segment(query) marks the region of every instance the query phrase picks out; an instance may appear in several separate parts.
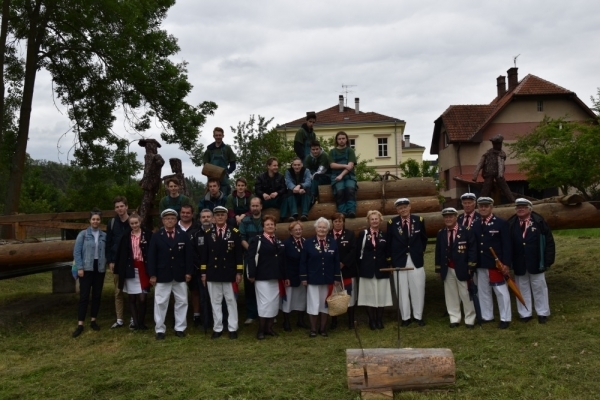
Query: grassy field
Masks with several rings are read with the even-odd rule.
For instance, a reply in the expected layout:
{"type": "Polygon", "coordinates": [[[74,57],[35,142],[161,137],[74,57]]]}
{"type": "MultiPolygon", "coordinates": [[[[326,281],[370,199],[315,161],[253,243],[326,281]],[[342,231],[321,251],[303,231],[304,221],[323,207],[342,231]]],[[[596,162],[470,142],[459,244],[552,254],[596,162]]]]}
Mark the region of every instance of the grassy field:
{"type": "MultiPolygon", "coordinates": [[[[72,339],[70,335],[76,324],[76,295],[52,295],[50,273],[0,281],[0,399],[45,398],[95,398],[312,399],[357,399],[360,394],[347,390],[345,349],[359,347],[353,331],[346,330],[345,316],[341,316],[342,328],[331,332],[329,338],[308,339],[307,331],[297,329],[287,334],[277,325],[280,336],[259,342],[255,338],[255,325],[242,328],[237,342],[226,339],[212,340],[200,330],[189,328],[187,337],[179,340],[169,331],[165,341],[157,342],[152,332],[132,333],[126,329],[108,330],[114,319],[111,282],[107,276],[99,322],[103,330],[95,332],[88,327],[78,339],[72,339]]],[[[508,330],[499,330],[492,323],[468,332],[464,327],[449,330],[447,318],[441,317],[444,310],[443,287],[433,273],[433,245],[427,250],[426,326],[420,328],[414,325],[401,329],[402,347],[425,348],[451,348],[456,362],[456,385],[448,391],[414,392],[395,393],[395,399],[597,399],[600,395],[600,277],[596,263],[600,246],[600,235],[580,232],[573,235],[557,235],[557,262],[547,274],[552,315],[545,326],[534,320],[526,324],[520,322],[513,303],[513,322],[508,330]]],[[[386,312],[386,328],[381,331],[369,331],[363,311],[359,313],[360,334],[365,348],[395,347],[397,334],[394,310],[386,312]]],[[[240,320],[246,319],[241,311],[240,320]]]]}

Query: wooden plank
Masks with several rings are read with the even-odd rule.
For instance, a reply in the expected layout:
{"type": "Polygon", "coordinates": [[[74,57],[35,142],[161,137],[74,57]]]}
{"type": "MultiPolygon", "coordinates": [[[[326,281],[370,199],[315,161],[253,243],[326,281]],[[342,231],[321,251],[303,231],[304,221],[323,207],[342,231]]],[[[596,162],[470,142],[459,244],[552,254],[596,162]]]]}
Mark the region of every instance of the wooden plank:
{"type": "MultiPolygon", "coordinates": [[[[78,212],[45,213],[39,214],[26,214],[4,215],[0,216],[0,225],[5,224],[10,224],[18,222],[33,221],[55,221],[66,220],[81,219],[88,220],[90,217],[90,211],[80,211],[78,212]]],[[[114,210],[102,210],[103,218],[107,219],[115,216],[114,210]]],[[[159,214],[157,209],[151,215],[155,216],[159,214]]],[[[135,211],[135,209],[129,209],[129,213],[135,211]]]]}
{"type": "MultiPolygon", "coordinates": [[[[86,229],[91,225],[88,223],[81,223],[54,221],[28,221],[19,223],[20,226],[40,227],[45,228],[56,228],[67,229],[82,230],[86,229]]],[[[102,224],[98,227],[102,230],[106,230],[107,225],[102,224]]]]}

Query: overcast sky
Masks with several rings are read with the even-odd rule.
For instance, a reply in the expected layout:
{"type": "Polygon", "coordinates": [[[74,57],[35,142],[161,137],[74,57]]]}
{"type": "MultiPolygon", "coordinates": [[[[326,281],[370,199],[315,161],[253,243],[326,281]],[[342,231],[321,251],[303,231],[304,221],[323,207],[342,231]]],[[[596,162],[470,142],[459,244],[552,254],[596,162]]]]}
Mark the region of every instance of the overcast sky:
{"type": "MultiPolygon", "coordinates": [[[[425,158],[436,159],[429,152],[433,123],[450,104],[487,104],[496,96],[496,78],[513,65],[513,57],[518,55],[519,78],[533,74],[574,91],[588,106],[600,83],[600,15],[595,1],[468,1],[354,1],[275,1],[179,0],[169,13],[163,28],[179,39],[181,50],[174,61],[188,61],[189,78],[194,87],[188,100],[194,105],[208,99],[219,104],[215,116],[208,119],[201,140],[205,145],[212,142],[212,128],[219,125],[225,129],[225,141],[233,145],[230,127],[247,120],[251,114],[274,117],[272,127],[302,117],[306,111],[318,111],[336,105],[344,84],[351,84],[348,105],[354,108],[354,97],[360,97],[361,111],[372,111],[404,120],[412,142],[426,147],[425,158]]],[[[58,140],[70,127],[63,108],[53,105],[49,76],[42,71],[37,82],[28,151],[34,158],[68,162],[67,152],[74,137],[69,134],[58,140]]],[[[200,172],[174,144],[160,149],[163,158],[178,157],[183,160],[185,174],[201,178],[200,172]]],[[[137,138],[124,130],[121,121],[114,129],[130,140],[137,138]]],[[[149,134],[157,139],[160,132],[157,128],[149,134]]],[[[141,150],[137,159],[144,160],[141,150]]],[[[162,174],[168,174],[168,163],[162,174]]]]}

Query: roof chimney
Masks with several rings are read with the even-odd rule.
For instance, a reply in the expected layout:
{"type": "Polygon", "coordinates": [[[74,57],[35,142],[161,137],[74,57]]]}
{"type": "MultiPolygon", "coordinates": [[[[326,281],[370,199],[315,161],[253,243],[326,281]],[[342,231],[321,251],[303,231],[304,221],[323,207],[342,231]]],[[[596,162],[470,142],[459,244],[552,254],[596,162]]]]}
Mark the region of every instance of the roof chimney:
{"type": "Polygon", "coordinates": [[[504,96],[504,95],[506,92],[506,83],[505,76],[500,76],[498,77],[497,78],[497,98],[499,99],[504,96]]]}
{"type": "Polygon", "coordinates": [[[357,98],[359,97],[355,98],[355,113],[358,114],[359,114],[360,110],[359,112],[359,98],[357,98]]]}
{"type": "Polygon", "coordinates": [[[342,113],[344,112],[344,99],[343,95],[339,95],[339,112],[342,113]]]}
{"type": "Polygon", "coordinates": [[[404,135],[404,146],[405,148],[409,148],[410,146],[410,135],[404,135]]]}
{"type": "Polygon", "coordinates": [[[518,68],[514,67],[511,68],[507,70],[508,80],[508,90],[509,92],[515,89],[518,84],[518,68]]]}

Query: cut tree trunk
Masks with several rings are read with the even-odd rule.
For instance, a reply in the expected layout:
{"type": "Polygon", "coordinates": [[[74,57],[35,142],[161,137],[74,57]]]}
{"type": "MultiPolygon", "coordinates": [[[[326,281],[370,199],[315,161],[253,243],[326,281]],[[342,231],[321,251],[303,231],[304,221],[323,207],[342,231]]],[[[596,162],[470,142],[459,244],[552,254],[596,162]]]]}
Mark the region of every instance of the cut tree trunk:
{"type": "Polygon", "coordinates": [[[406,349],[379,348],[375,349],[346,349],[348,389],[355,390],[390,389],[395,390],[420,390],[450,386],[455,384],[455,363],[452,351],[448,349],[427,348],[423,349],[406,349]]]}
{"type": "MultiPolygon", "coordinates": [[[[391,199],[395,200],[401,197],[412,197],[437,196],[437,189],[433,178],[408,178],[401,180],[388,180],[372,182],[370,181],[364,181],[358,182],[358,189],[356,193],[356,197],[357,201],[361,200],[382,199],[391,199]]],[[[331,185],[321,185],[319,188],[319,203],[335,203],[331,185]]]]}
{"type": "Polygon", "coordinates": [[[168,179],[174,177],[179,181],[180,193],[188,197],[190,196],[190,194],[185,181],[185,177],[182,171],[182,161],[178,158],[170,158],[169,161],[171,168],[172,174],[166,175],[162,177],[163,184],[168,179]]]}
{"type": "Polygon", "coordinates": [[[157,153],[157,149],[161,147],[160,143],[154,139],[142,139],[137,143],[146,149],[144,174],[139,184],[144,192],[139,214],[142,220],[141,226],[149,230],[153,230],[152,216],[152,212],[154,205],[154,200],[158,192],[161,182],[161,169],[165,162],[163,158],[157,153]]]}

